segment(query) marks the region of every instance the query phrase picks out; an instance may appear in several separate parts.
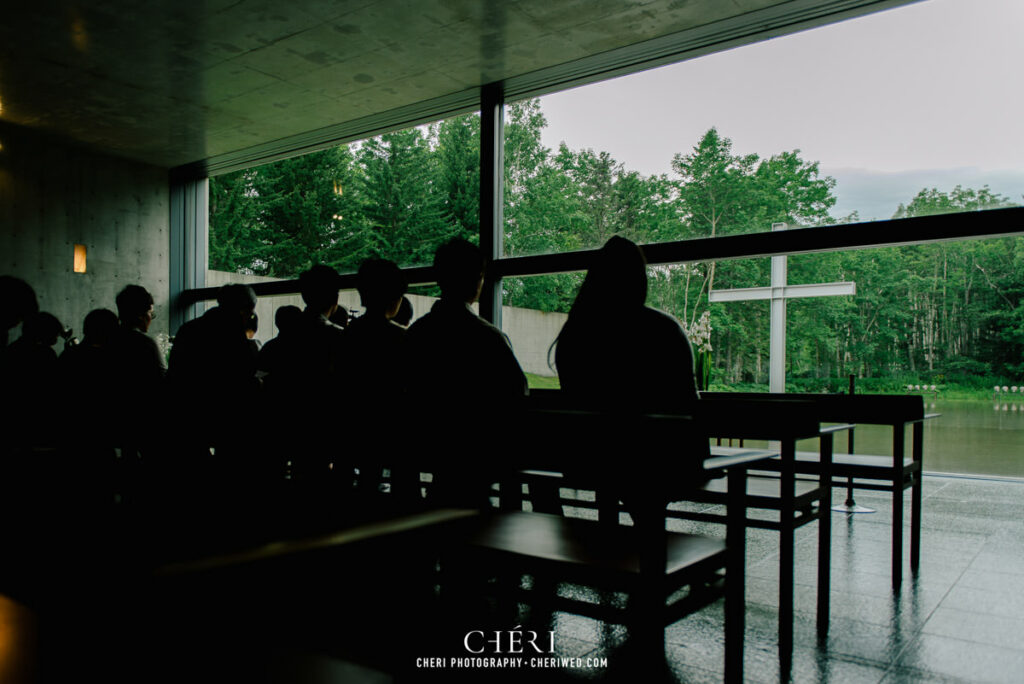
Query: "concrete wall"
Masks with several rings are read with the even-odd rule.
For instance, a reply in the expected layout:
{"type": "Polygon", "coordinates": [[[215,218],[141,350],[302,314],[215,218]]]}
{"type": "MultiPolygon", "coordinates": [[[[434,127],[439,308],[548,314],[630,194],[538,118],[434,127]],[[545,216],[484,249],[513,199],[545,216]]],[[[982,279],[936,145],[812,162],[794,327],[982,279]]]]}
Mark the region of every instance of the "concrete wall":
{"type": "MultiPolygon", "coordinates": [[[[80,338],[83,319],[90,309],[104,307],[115,310],[114,297],[126,284],[141,284],[154,295],[156,312],[151,334],[166,333],[168,327],[169,265],[169,188],[166,170],[96,154],[40,136],[25,129],[3,125],[0,129],[0,272],[24,279],[35,289],[41,310],[53,313],[80,338]],[[87,270],[83,274],[73,273],[73,245],[84,244],[87,249],[87,270]]],[[[12,340],[21,333],[15,329],[12,340]]]]}
{"type": "MultiPolygon", "coordinates": [[[[566,314],[545,312],[506,306],[503,310],[503,329],[508,334],[517,358],[525,372],[552,377],[555,373],[547,365],[547,351],[567,318],[566,314]]],[[[260,298],[256,310],[260,323],[257,339],[267,341],[277,334],[273,321],[274,314],[279,306],[294,305],[304,308],[299,295],[260,298]]],[[[276,279],[210,270],[207,274],[207,287],[217,287],[229,283],[253,284],[272,281],[276,279]]],[[[436,298],[414,295],[408,295],[414,310],[414,321],[429,311],[436,298]]],[[[362,311],[357,292],[349,290],[340,292],[340,302],[351,311],[362,311]]]]}

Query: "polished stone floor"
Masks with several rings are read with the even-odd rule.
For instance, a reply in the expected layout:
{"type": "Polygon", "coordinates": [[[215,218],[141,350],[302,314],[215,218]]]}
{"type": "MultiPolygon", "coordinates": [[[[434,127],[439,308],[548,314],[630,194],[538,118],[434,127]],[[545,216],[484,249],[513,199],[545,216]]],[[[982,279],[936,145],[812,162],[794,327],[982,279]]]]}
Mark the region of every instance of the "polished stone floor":
{"type": "MultiPolygon", "coordinates": [[[[483,600],[458,576],[445,581],[468,591],[443,591],[430,557],[447,537],[414,532],[397,545],[369,543],[278,562],[242,565],[227,572],[170,578],[116,592],[93,579],[65,587],[59,600],[42,600],[38,613],[25,619],[38,622],[38,681],[59,681],[91,671],[109,681],[243,681],[297,684],[404,682],[719,682],[723,679],[722,602],[714,603],[665,629],[665,667],[659,668],[631,650],[627,627],[534,605],[483,600]],[[467,655],[463,640],[467,632],[517,629],[554,633],[554,657],[575,659],[568,666],[503,669],[455,667],[450,658],[467,655]],[[434,667],[424,658],[445,658],[444,667],[434,667]]],[[[816,524],[797,530],[795,651],[792,682],[1024,682],[1024,482],[929,476],[924,479],[922,558],[918,576],[907,574],[900,592],[891,590],[889,570],[890,503],[887,495],[858,491],[857,502],[878,510],[866,515],[833,514],[831,625],[827,642],[818,643],[815,627],[816,524]]],[[[747,628],[745,647],[745,679],[750,682],[779,682],[776,642],[778,547],[774,531],[748,531],[747,628]]],[[[0,647],[14,645],[22,615],[0,602],[0,647]]],[[[543,591],[586,595],[586,587],[554,586],[543,591]]],[[[720,533],[714,526],[673,522],[710,535],[720,533]]],[[[57,581],[72,577],[65,566],[58,566],[57,581]]],[[[615,594],[600,594],[597,599],[615,604],[615,594]]]]}
{"type": "MultiPolygon", "coordinates": [[[[1024,682],[1024,482],[929,476],[924,477],[921,568],[917,576],[906,574],[900,593],[891,590],[889,573],[890,497],[882,493],[856,492],[857,504],[878,510],[870,514],[833,514],[831,621],[828,642],[819,645],[814,631],[816,524],[797,531],[796,643],[792,680],[796,682],[890,683],[903,682],[1024,682]]],[[[772,532],[752,530],[748,538],[746,680],[753,682],[778,682],[778,668],[774,643],[778,565],[772,532]]],[[[721,649],[716,638],[721,622],[720,604],[675,624],[667,631],[667,651],[680,682],[721,681],[721,649]]],[[[903,519],[909,521],[909,500],[903,519]]],[[[909,545],[909,522],[904,542],[909,545]]],[[[844,497],[837,489],[835,499],[844,497]]]]}
{"type": "MultiPolygon", "coordinates": [[[[921,568],[915,577],[905,556],[905,580],[898,594],[890,586],[891,497],[884,493],[857,491],[857,503],[877,512],[855,515],[833,513],[831,619],[828,640],[819,644],[815,626],[817,523],[797,530],[795,649],[791,682],[840,682],[844,684],[916,682],[1024,682],[1024,481],[925,476],[924,485],[921,568]]],[[[748,572],[746,599],[745,681],[780,682],[776,642],[778,561],[777,532],[750,529],[747,541],[748,572]]],[[[669,674],[661,679],[678,682],[721,682],[723,676],[722,601],[669,626],[665,637],[669,674]]],[[[642,663],[636,665],[635,677],[614,667],[625,629],[562,613],[554,619],[564,653],[584,659],[582,667],[566,671],[567,680],[645,681],[642,663]],[[586,667],[587,658],[607,657],[609,669],[586,667]]],[[[673,521],[681,530],[717,534],[715,526],[673,521]]],[[[905,549],[909,548],[909,499],[905,510],[905,549]]],[[[835,490],[834,500],[841,501],[845,493],[835,490]]]]}

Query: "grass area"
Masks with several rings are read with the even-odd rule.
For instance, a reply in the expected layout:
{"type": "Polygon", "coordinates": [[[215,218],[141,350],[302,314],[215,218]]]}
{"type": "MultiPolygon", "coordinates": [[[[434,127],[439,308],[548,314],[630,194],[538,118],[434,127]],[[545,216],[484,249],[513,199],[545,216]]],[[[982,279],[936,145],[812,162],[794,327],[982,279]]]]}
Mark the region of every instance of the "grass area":
{"type": "MultiPolygon", "coordinates": [[[[954,383],[936,384],[936,391],[914,390],[907,391],[906,384],[901,384],[891,381],[859,381],[857,387],[858,392],[874,394],[921,394],[926,397],[947,400],[967,401],[992,400],[994,395],[993,388],[997,383],[993,379],[989,385],[980,387],[954,383]]],[[[787,392],[830,392],[847,391],[848,385],[844,384],[841,388],[838,380],[830,380],[810,381],[802,379],[793,383],[787,383],[787,392]]],[[[768,392],[767,384],[747,383],[739,383],[727,385],[711,382],[710,391],[733,392],[768,392]]],[[[539,389],[560,389],[558,376],[544,376],[527,373],[528,387],[539,389]]],[[[1018,393],[1000,393],[1000,398],[1024,400],[1024,388],[1018,386],[1018,393]]]]}
{"type": "Polygon", "coordinates": [[[534,389],[560,389],[560,384],[558,376],[543,376],[530,373],[526,373],[529,388],[534,389]]]}
{"type": "MultiPolygon", "coordinates": [[[[952,382],[940,384],[935,383],[936,390],[924,389],[907,389],[908,383],[878,379],[870,379],[866,381],[858,379],[856,386],[857,393],[890,395],[903,394],[919,394],[928,399],[967,401],[993,400],[994,394],[993,388],[996,384],[995,380],[980,386],[974,383],[966,384],[952,382]]],[[[848,382],[841,382],[837,380],[821,380],[813,381],[802,379],[795,382],[787,382],[786,389],[788,393],[801,392],[824,393],[848,392],[848,382]]],[[[710,391],[733,392],[768,392],[767,384],[748,383],[722,384],[711,382],[710,391]]],[[[1017,393],[998,393],[1001,398],[1020,398],[1024,401],[1024,388],[1018,387],[1017,393]]]]}

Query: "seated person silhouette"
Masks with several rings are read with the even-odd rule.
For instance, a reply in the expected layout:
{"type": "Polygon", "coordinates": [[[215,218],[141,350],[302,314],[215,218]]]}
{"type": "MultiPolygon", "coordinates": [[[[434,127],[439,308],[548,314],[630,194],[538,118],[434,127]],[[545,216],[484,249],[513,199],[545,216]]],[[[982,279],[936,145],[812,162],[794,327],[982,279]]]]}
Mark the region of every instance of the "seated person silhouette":
{"type": "Polygon", "coordinates": [[[44,420],[53,421],[50,413],[56,410],[58,399],[57,354],[53,348],[64,331],[64,327],[56,317],[44,311],[26,316],[22,324],[22,335],[10,344],[3,356],[0,371],[0,385],[5,395],[14,400],[9,402],[5,412],[10,420],[9,425],[36,444],[52,441],[53,435],[43,434],[40,430],[44,420]]]}
{"type": "Polygon", "coordinates": [[[306,307],[277,339],[272,355],[264,358],[264,363],[269,365],[265,386],[273,411],[280,417],[281,423],[299,426],[294,432],[281,436],[282,443],[274,446],[272,453],[291,454],[291,477],[313,483],[335,479],[342,487],[351,482],[352,465],[338,460],[340,452],[335,436],[327,426],[336,425],[345,409],[343,405],[348,399],[347,374],[351,371],[344,330],[329,319],[337,312],[340,284],[339,277],[333,267],[317,264],[299,276],[300,294],[306,307]]]}
{"type": "Polygon", "coordinates": [[[144,287],[137,285],[128,285],[116,296],[120,332],[112,341],[118,366],[117,383],[126,397],[152,397],[152,393],[160,390],[166,370],[164,357],[155,341],[147,334],[153,320],[154,298],[144,287]]]}
{"type": "Polygon", "coordinates": [[[347,359],[344,329],[330,321],[337,311],[339,291],[339,276],[333,268],[323,265],[317,265],[301,274],[299,280],[300,293],[306,307],[278,344],[275,389],[286,392],[312,406],[314,400],[319,402],[321,393],[336,393],[343,383],[347,359]]]}
{"type": "Polygon", "coordinates": [[[646,263],[641,249],[631,241],[617,236],[612,238],[596,253],[565,324],[555,343],[555,358],[561,386],[565,392],[601,405],[636,410],[683,408],[697,398],[692,348],[684,331],[675,317],[645,305],[647,290],[646,263]],[[609,322],[609,312],[613,313],[615,321],[609,322]]]}
{"type": "Polygon", "coordinates": [[[22,323],[27,316],[37,313],[39,309],[37,300],[34,290],[24,281],[13,276],[3,275],[0,279],[0,352],[8,347],[8,337],[11,329],[22,323]]]}
{"type": "MultiPolygon", "coordinates": [[[[137,405],[140,397],[132,396],[126,401],[119,382],[121,361],[116,348],[117,339],[122,332],[117,314],[107,308],[91,310],[84,319],[83,330],[84,337],[80,344],[66,348],[59,358],[58,367],[60,382],[66,396],[73,397],[73,407],[68,412],[67,418],[77,442],[85,441],[87,446],[102,446],[109,449],[115,445],[115,425],[124,421],[110,421],[109,416],[116,411],[122,416],[122,404],[137,405]]],[[[152,408],[146,407],[147,415],[152,408]]]]}
{"type": "MultiPolygon", "coordinates": [[[[697,399],[692,349],[687,337],[677,320],[667,313],[646,306],[647,288],[646,262],[640,247],[625,238],[612,237],[596,254],[556,343],[555,355],[561,386],[571,401],[583,407],[611,411],[620,416],[634,413],[683,411],[697,399]],[[614,320],[609,325],[609,312],[614,312],[614,320]]],[[[622,500],[635,520],[658,515],[658,502],[649,501],[648,474],[639,473],[639,479],[628,478],[618,459],[594,459],[589,473],[597,484],[600,518],[617,522],[617,500],[622,500]]],[[[664,460],[655,474],[683,490],[703,483],[696,472],[700,465],[687,460],[682,452],[664,460]]],[[[624,426],[621,434],[601,431],[600,444],[593,444],[589,435],[580,435],[580,450],[584,453],[595,451],[626,455],[636,450],[638,436],[624,426]]]]}
{"type": "Polygon", "coordinates": [[[176,392],[187,392],[190,401],[210,402],[212,404],[236,403],[255,389],[256,355],[246,336],[245,327],[255,309],[256,297],[251,287],[238,284],[223,285],[218,291],[217,305],[198,318],[184,323],[176,334],[170,357],[168,381],[176,392]]]}
{"type": "Polygon", "coordinates": [[[392,321],[400,306],[406,285],[404,277],[395,263],[384,259],[369,259],[361,265],[357,274],[357,287],[364,310],[363,315],[351,322],[346,331],[353,361],[349,384],[353,393],[377,405],[392,403],[400,399],[403,392],[404,370],[406,363],[406,330],[392,321]]]}
{"type": "Polygon", "coordinates": [[[480,445],[494,441],[485,419],[502,413],[502,405],[521,399],[527,392],[526,379],[507,338],[498,328],[476,315],[469,306],[479,297],[484,277],[484,260],[479,248],[464,240],[456,239],[439,246],[432,265],[442,296],[427,313],[408,329],[410,353],[409,378],[409,401],[415,416],[423,422],[422,429],[434,434],[449,435],[449,440],[422,469],[433,471],[430,499],[452,505],[487,507],[491,482],[496,479],[497,469],[505,467],[507,460],[493,448],[486,458],[481,458],[480,445]]]}
{"type": "Polygon", "coordinates": [[[484,260],[479,248],[463,239],[454,239],[440,246],[436,251],[433,268],[442,295],[428,313],[414,323],[408,330],[412,357],[410,379],[417,394],[447,406],[478,407],[490,400],[513,400],[527,393],[526,378],[514,354],[507,336],[495,326],[476,315],[469,306],[479,298],[484,278],[484,260]]]}
{"type": "Polygon", "coordinates": [[[288,339],[302,323],[302,311],[299,307],[292,305],[279,306],[276,310],[274,320],[279,334],[261,347],[258,356],[258,375],[262,380],[265,388],[273,389],[273,385],[276,380],[275,372],[283,362],[281,355],[287,352],[289,342],[288,339]]]}
{"type": "MultiPolygon", "coordinates": [[[[83,330],[83,339],[80,344],[66,348],[59,358],[59,366],[62,382],[71,396],[78,395],[93,403],[97,395],[110,398],[113,381],[117,374],[117,357],[114,350],[115,341],[120,332],[120,325],[117,314],[108,309],[100,308],[90,311],[84,319],[83,330]]],[[[108,405],[104,410],[110,410],[108,405]]]]}
{"type": "Polygon", "coordinates": [[[383,460],[369,461],[360,466],[360,486],[365,490],[376,489],[382,467],[391,469],[391,494],[419,495],[419,472],[403,469],[396,459],[401,457],[403,450],[397,448],[389,449],[378,440],[378,435],[390,433],[393,418],[403,408],[407,365],[407,330],[392,321],[400,306],[407,285],[402,272],[394,262],[382,259],[369,259],[360,266],[357,275],[357,287],[364,310],[363,315],[353,320],[346,329],[347,342],[352,361],[347,387],[351,396],[358,398],[352,407],[359,412],[360,434],[351,436],[350,441],[366,440],[366,444],[352,444],[364,452],[380,454],[383,460]]]}

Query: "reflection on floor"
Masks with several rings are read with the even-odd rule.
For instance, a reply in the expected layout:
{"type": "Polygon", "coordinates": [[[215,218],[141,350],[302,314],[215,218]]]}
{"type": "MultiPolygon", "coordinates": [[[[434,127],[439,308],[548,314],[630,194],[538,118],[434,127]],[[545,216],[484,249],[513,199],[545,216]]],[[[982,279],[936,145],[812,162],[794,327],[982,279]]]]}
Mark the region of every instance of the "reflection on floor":
{"type": "MultiPolygon", "coordinates": [[[[443,584],[422,559],[445,540],[414,533],[400,547],[365,544],[357,552],[310,554],[301,560],[247,566],[224,573],[159,582],[159,589],[140,587],[124,601],[110,600],[102,587],[75,589],[73,618],[63,620],[57,634],[40,626],[39,677],[46,681],[72,681],[87,671],[102,672],[106,681],[331,682],[531,682],[642,681],[721,682],[723,661],[721,601],[671,626],[665,630],[666,670],[658,669],[630,650],[626,627],[530,605],[481,598],[473,573],[445,577],[443,584]],[[553,640],[555,661],[472,663],[467,647],[509,629],[553,640]]],[[[895,595],[889,585],[889,502],[888,496],[858,491],[857,502],[878,510],[871,515],[833,515],[832,620],[828,642],[818,644],[814,625],[816,538],[814,524],[799,529],[797,540],[796,642],[793,682],[1020,682],[1024,665],[1024,482],[926,476],[921,570],[895,595]]],[[[774,532],[749,531],[745,678],[751,682],[779,682],[776,645],[778,542],[774,532]]],[[[4,654],[12,652],[11,625],[22,619],[0,602],[0,680],[4,679],[4,654]]],[[[540,593],[587,593],[583,586],[534,587],[540,593]]],[[[692,524],[685,529],[715,534],[715,527],[692,524]]]]}

